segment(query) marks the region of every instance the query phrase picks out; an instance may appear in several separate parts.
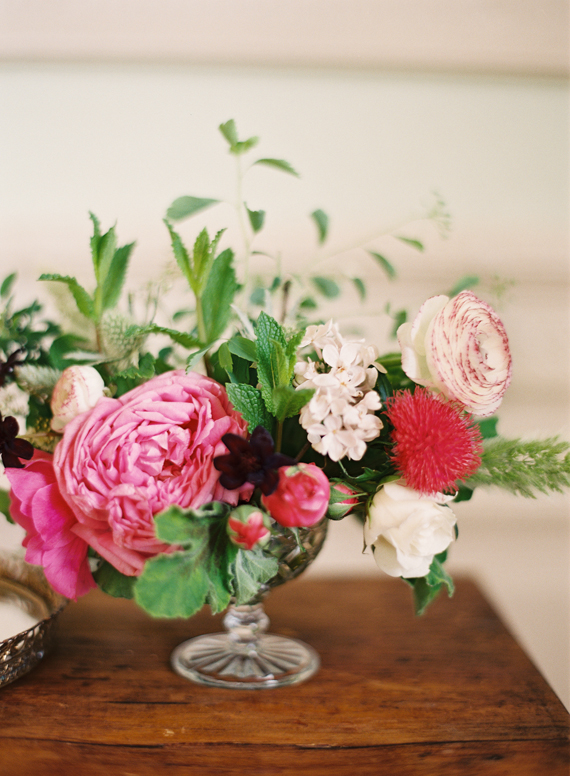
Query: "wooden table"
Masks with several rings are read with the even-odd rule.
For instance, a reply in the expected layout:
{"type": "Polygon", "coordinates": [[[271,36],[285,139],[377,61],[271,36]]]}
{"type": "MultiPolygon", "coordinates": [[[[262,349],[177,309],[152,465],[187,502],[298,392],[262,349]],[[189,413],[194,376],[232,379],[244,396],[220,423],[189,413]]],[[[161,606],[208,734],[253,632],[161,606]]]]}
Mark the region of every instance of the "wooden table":
{"type": "Polygon", "coordinates": [[[322,668],[315,678],[297,687],[260,691],[237,691],[206,688],[188,682],[171,671],[168,662],[172,647],[194,635],[219,629],[219,620],[205,611],[189,621],[153,621],[128,601],[108,599],[96,591],[68,607],[61,618],[58,646],[34,671],[0,691],[0,774],[14,776],[110,774],[116,776],[175,774],[303,774],[335,776],[369,774],[500,775],[567,776],[569,763],[569,714],[471,582],[460,579],[454,599],[440,598],[422,619],[413,616],[408,588],[397,580],[296,581],[272,592],[266,603],[274,632],[296,636],[312,644],[321,655],[322,668]]]}

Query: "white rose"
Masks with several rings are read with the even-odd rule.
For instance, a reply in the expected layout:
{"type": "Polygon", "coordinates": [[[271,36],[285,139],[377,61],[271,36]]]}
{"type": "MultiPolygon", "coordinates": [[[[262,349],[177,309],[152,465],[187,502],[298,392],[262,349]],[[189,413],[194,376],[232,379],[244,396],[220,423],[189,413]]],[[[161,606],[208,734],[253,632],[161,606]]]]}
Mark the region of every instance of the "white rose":
{"type": "Polygon", "coordinates": [[[396,482],[391,482],[384,485],[373,499],[364,528],[364,545],[372,547],[376,564],[390,576],[410,578],[422,577],[428,574],[434,556],[444,551],[455,538],[454,528],[456,521],[455,515],[449,507],[436,502],[450,501],[453,497],[437,493],[435,497],[424,497],[419,493],[396,482]]]}
{"type": "Polygon", "coordinates": [[[406,323],[398,328],[398,338],[402,353],[402,369],[416,383],[439,391],[448,398],[462,403],[469,412],[481,416],[487,416],[496,411],[510,382],[512,365],[507,336],[503,324],[492,308],[469,291],[464,291],[451,300],[446,296],[438,296],[428,299],[421,308],[413,323],[406,323]]]}
{"type": "Polygon", "coordinates": [[[51,408],[53,415],[51,427],[56,433],[62,433],[66,425],[78,415],[93,408],[104,395],[105,385],[101,375],[91,366],[71,366],[64,370],[53,390],[51,402],[51,408]]]}

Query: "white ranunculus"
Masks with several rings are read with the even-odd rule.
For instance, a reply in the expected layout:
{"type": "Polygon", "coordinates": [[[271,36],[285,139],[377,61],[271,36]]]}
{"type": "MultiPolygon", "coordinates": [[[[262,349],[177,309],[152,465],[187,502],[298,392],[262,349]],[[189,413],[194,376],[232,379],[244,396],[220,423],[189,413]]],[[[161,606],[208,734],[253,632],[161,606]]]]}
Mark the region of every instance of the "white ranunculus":
{"type": "Polygon", "coordinates": [[[364,545],[372,547],[375,560],[378,566],[390,576],[409,578],[423,577],[427,574],[435,555],[445,551],[455,537],[454,527],[457,519],[451,509],[443,504],[454,497],[437,494],[433,497],[426,497],[415,491],[396,482],[391,482],[384,485],[373,499],[364,528],[364,545]]]}
{"type": "Polygon", "coordinates": [[[104,395],[105,385],[101,376],[94,367],[77,365],[65,369],[54,388],[51,400],[51,408],[53,415],[51,427],[56,433],[62,433],[66,425],[78,415],[93,408],[104,395]]]}
{"type": "Polygon", "coordinates": [[[406,323],[398,328],[398,338],[402,353],[402,369],[416,383],[438,391],[448,398],[462,403],[469,412],[479,416],[489,416],[498,409],[511,378],[511,357],[506,333],[503,324],[492,308],[469,291],[465,291],[450,300],[447,296],[438,296],[428,299],[421,308],[413,323],[406,323]]]}

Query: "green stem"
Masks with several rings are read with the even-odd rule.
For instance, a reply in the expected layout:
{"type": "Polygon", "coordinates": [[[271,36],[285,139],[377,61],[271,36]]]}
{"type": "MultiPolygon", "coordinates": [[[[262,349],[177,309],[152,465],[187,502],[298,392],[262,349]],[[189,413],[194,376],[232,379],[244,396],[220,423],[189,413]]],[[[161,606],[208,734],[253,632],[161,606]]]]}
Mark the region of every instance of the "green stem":
{"type": "Polygon", "coordinates": [[[239,154],[236,157],[236,198],[235,207],[242,236],[244,245],[244,256],[243,260],[244,270],[244,289],[247,294],[247,288],[249,280],[249,262],[251,254],[251,244],[246,224],[244,211],[246,207],[243,198],[243,174],[241,164],[241,158],[239,154]]]}
{"type": "Polygon", "coordinates": [[[277,430],[275,444],[275,452],[280,452],[281,450],[283,434],[283,423],[281,420],[277,425],[277,430]]]}

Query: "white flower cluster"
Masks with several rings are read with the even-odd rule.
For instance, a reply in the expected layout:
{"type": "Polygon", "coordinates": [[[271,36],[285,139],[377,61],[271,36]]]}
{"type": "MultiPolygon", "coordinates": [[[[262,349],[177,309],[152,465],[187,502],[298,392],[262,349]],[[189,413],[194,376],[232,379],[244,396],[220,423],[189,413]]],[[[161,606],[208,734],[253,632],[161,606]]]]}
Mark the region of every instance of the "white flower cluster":
{"type": "Polygon", "coordinates": [[[316,451],[336,461],[346,457],[352,460],[360,460],[366,451],[366,443],[378,437],[383,424],[374,412],[382,407],[379,395],[374,389],[377,378],[377,370],[385,371],[375,361],[378,354],[376,348],[360,342],[345,341],[339,332],[338,325],[331,320],[325,325],[308,327],[300,348],[312,345],[318,357],[317,363],[311,360],[297,362],[295,366],[295,381],[298,388],[315,389],[315,393],[307,405],[300,411],[300,423],[307,433],[308,440],[316,451]]]}

